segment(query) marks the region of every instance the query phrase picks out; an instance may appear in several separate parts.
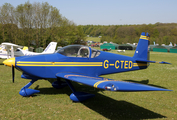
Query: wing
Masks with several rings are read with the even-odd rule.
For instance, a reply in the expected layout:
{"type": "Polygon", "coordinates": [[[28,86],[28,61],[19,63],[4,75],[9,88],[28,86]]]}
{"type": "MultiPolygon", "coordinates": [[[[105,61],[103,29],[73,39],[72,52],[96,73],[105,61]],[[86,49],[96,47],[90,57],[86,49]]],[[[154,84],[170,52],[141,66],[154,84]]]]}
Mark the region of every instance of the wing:
{"type": "Polygon", "coordinates": [[[8,43],[5,42],[1,44],[3,45],[7,48],[10,49],[12,45],[14,48],[15,49],[20,48],[24,48],[22,46],[10,43],[8,43]]]}
{"type": "Polygon", "coordinates": [[[96,88],[97,88],[113,91],[171,91],[171,90],[155,87],[141,84],[129,82],[121,81],[114,80],[100,77],[87,76],[87,75],[72,73],[57,73],[56,76],[62,78],[69,80],[70,80],[80,83],[95,87],[96,88]]]}

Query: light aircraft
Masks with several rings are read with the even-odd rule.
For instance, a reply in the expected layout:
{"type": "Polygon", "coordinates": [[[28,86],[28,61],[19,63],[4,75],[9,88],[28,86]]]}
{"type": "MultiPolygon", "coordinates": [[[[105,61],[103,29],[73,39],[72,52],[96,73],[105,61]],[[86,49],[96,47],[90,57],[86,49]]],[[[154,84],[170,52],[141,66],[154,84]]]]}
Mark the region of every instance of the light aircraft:
{"type": "MultiPolygon", "coordinates": [[[[23,46],[20,46],[15,44],[4,42],[5,43],[1,43],[0,48],[0,58],[5,59],[11,58],[11,54],[10,56],[9,52],[11,48],[12,45],[14,47],[12,49],[18,50],[16,49],[20,48],[23,48],[23,46]]],[[[26,48],[25,46],[23,50],[26,50],[26,48]]],[[[28,49],[27,48],[27,50],[28,50],[28,49]]]]}
{"type": "MultiPolygon", "coordinates": [[[[111,91],[121,91],[125,92],[138,91],[172,91],[167,89],[150,86],[131,82],[119,81],[101,77],[98,76],[102,75],[137,70],[146,69],[149,65],[149,63],[157,63],[156,61],[149,61],[149,52],[148,48],[149,42],[149,37],[150,37],[148,33],[146,34],[143,32],[140,37],[138,45],[136,49],[133,57],[125,56],[102,51],[96,50],[87,46],[79,45],[72,45],[66,46],[62,48],[53,54],[40,55],[34,56],[18,57],[5,60],[3,63],[8,66],[12,67],[13,72],[14,67],[19,70],[23,73],[20,77],[27,79],[31,79],[31,81],[20,90],[19,94],[23,96],[30,96],[41,91],[37,90],[29,89],[29,88],[34,82],[40,79],[56,78],[58,80],[52,83],[54,88],[61,88],[67,85],[69,86],[73,93],[70,95],[70,99],[76,102],[83,101],[94,96],[94,95],[89,93],[81,92],[76,91],[74,87],[70,81],[73,81],[87,85],[97,88],[106,90],[111,91]],[[61,81],[62,77],[66,82],[61,81]]],[[[165,64],[171,64],[163,61],[158,63],[165,64]]]]}
{"type": "Polygon", "coordinates": [[[50,42],[48,46],[46,48],[42,53],[37,53],[28,51],[28,47],[25,47],[22,49],[21,50],[22,46],[16,45],[17,44],[7,43],[2,43],[1,45],[0,54],[0,58],[6,59],[14,57],[23,56],[29,56],[33,55],[46,54],[54,53],[56,48],[57,42],[50,42]]]}

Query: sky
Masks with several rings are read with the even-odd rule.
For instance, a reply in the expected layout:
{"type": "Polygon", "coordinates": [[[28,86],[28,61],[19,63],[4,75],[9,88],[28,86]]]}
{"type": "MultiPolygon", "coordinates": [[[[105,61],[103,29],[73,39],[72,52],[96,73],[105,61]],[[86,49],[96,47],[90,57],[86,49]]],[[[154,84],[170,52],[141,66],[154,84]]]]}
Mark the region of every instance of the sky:
{"type": "MultiPolygon", "coordinates": [[[[78,25],[122,25],[143,24],[154,24],[158,22],[163,23],[177,23],[177,0],[29,0],[30,3],[38,2],[42,3],[43,2],[48,2],[51,6],[55,7],[60,10],[60,14],[78,25]]],[[[26,0],[0,0],[0,6],[1,6],[5,3],[9,3],[13,6],[15,7],[21,4],[23,4],[28,1],[26,0]]]]}

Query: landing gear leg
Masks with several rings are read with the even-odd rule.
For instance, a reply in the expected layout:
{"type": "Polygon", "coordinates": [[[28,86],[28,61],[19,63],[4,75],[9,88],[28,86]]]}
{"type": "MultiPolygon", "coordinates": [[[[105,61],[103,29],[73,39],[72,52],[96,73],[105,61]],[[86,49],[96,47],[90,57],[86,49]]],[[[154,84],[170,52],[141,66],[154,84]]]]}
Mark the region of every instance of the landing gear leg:
{"type": "Polygon", "coordinates": [[[65,80],[72,91],[73,92],[70,96],[70,99],[75,102],[81,102],[95,96],[96,95],[88,93],[82,92],[76,92],[76,91],[70,81],[65,79],[65,80]]]}
{"type": "Polygon", "coordinates": [[[39,90],[29,89],[28,88],[36,81],[38,80],[36,79],[32,79],[29,83],[24,86],[20,91],[19,94],[24,97],[29,96],[33,94],[41,92],[39,90]]]}
{"type": "Polygon", "coordinates": [[[61,81],[60,77],[59,79],[58,77],[56,82],[55,80],[52,84],[53,87],[57,89],[60,89],[67,86],[68,84],[65,82],[61,81]]]}

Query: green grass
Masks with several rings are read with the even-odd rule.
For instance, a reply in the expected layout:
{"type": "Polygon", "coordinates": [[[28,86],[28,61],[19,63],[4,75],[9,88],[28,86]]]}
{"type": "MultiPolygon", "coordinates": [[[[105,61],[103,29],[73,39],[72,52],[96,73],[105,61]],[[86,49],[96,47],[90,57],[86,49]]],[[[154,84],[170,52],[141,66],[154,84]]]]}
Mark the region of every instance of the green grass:
{"type": "MultiPolygon", "coordinates": [[[[177,119],[177,54],[173,53],[165,53],[151,52],[151,56],[150,59],[156,61],[164,61],[172,63],[171,65],[167,64],[151,64],[148,68],[144,70],[121,73],[101,76],[117,80],[137,82],[165,88],[173,90],[174,91],[170,91],[139,92],[112,92],[95,89],[91,87],[74,83],[74,85],[78,91],[83,91],[95,94],[95,97],[81,103],[75,103],[70,100],[69,95],[71,94],[71,90],[67,87],[60,89],[56,89],[52,88],[51,84],[52,80],[40,80],[33,84],[30,88],[34,89],[38,89],[42,92],[31,97],[23,97],[19,95],[19,92],[22,87],[30,81],[20,77],[22,73],[16,70],[15,77],[15,83],[12,83],[11,76],[11,68],[0,64],[0,90],[0,120],[9,119],[22,119],[26,120],[37,119],[74,119],[72,120],[85,119],[126,119],[169,119],[167,120],[177,119]]],[[[127,51],[124,53],[119,53],[123,55],[133,56],[134,51],[127,51]]],[[[116,53],[118,52],[112,50],[111,52],[116,53]]],[[[0,60],[1,62],[4,60],[0,60]]]]}
{"type": "Polygon", "coordinates": [[[100,42],[100,39],[102,38],[96,37],[86,37],[86,42],[88,40],[96,42],[100,42]]]}

